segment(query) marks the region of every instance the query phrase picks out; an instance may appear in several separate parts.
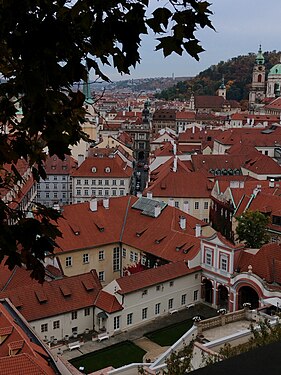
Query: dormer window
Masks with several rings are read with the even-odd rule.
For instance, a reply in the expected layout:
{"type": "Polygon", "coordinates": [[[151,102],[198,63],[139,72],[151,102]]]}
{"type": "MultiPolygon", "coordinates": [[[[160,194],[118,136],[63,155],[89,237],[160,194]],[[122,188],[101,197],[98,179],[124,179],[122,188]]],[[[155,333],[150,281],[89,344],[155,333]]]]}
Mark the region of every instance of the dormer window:
{"type": "Polygon", "coordinates": [[[93,173],[96,173],[97,172],[97,168],[96,167],[92,167],[92,169],[91,169],[93,173]]]}
{"type": "Polygon", "coordinates": [[[105,170],[106,173],[110,173],[111,171],[110,167],[106,167],[105,170]]]}

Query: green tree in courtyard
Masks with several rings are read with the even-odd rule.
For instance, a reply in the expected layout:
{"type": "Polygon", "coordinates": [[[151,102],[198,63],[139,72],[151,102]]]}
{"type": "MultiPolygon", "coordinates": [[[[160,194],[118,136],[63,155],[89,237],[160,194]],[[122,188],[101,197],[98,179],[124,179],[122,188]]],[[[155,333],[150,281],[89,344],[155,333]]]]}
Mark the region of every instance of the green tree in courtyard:
{"type": "MultiPolygon", "coordinates": [[[[119,73],[126,73],[140,61],[139,49],[142,36],[152,30],[158,42],[156,49],[162,51],[165,57],[175,52],[180,55],[185,51],[198,60],[203,49],[195,35],[197,29],[206,27],[213,28],[209,18],[211,14],[209,2],[197,0],[178,0],[158,1],[155,9],[152,14],[148,14],[148,7],[156,5],[150,0],[1,0],[0,5],[0,73],[4,79],[0,87],[0,186],[4,192],[19,184],[22,179],[16,168],[18,160],[22,159],[28,162],[36,179],[45,178],[44,163],[46,155],[44,150],[47,146],[50,155],[56,154],[61,158],[70,153],[70,146],[76,144],[82,139],[87,139],[81,127],[85,117],[84,96],[81,92],[73,89],[73,83],[87,80],[88,68],[92,70],[100,79],[108,80],[103,71],[104,65],[112,65],[119,73]],[[20,121],[16,115],[19,103],[22,109],[22,116],[20,121]],[[10,131],[5,130],[8,123],[10,131]]],[[[27,217],[25,211],[13,209],[1,200],[0,205],[0,262],[6,257],[6,262],[12,270],[13,266],[25,264],[28,269],[33,270],[33,276],[42,281],[44,277],[44,268],[42,264],[45,254],[53,251],[55,238],[60,234],[51,220],[57,219],[57,213],[38,205],[37,214],[34,218],[27,217]]]]}
{"type": "Polygon", "coordinates": [[[255,248],[260,248],[261,246],[269,241],[269,236],[267,232],[267,227],[271,219],[258,211],[252,211],[248,210],[241,215],[241,216],[237,218],[238,224],[236,230],[238,236],[238,240],[245,242],[246,247],[255,248]]]}

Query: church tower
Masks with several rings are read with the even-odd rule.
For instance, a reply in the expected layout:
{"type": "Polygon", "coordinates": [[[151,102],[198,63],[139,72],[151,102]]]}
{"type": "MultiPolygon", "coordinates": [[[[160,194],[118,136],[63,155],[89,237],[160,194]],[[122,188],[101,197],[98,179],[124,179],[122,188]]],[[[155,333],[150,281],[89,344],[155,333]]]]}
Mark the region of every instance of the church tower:
{"type": "Polygon", "coordinates": [[[225,100],[226,98],[226,87],[224,81],[224,75],[222,78],[222,82],[217,91],[217,95],[220,96],[222,96],[225,100]]]}
{"type": "Polygon", "coordinates": [[[263,54],[261,48],[261,44],[260,46],[257,55],[256,54],[255,64],[253,68],[252,79],[252,83],[251,88],[249,94],[249,109],[254,108],[254,107],[259,105],[265,97],[265,62],[263,54]]]}

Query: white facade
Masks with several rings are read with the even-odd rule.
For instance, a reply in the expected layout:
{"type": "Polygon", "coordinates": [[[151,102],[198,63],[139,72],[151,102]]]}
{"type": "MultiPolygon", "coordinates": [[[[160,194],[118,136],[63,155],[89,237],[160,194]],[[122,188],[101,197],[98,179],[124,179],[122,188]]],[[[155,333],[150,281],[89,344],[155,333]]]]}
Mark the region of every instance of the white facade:
{"type": "MultiPolygon", "coordinates": [[[[131,329],[151,321],[157,318],[187,307],[200,301],[201,280],[199,271],[191,274],[135,291],[124,295],[118,294],[118,290],[114,293],[119,302],[122,306],[123,310],[110,314],[105,322],[105,329],[110,336],[118,332],[131,329]]],[[[116,281],[112,281],[112,288],[110,283],[105,289],[109,292],[119,287],[116,281]]],[[[97,313],[102,311],[96,308],[95,317],[95,323],[99,325],[97,313]]]]}
{"type": "Polygon", "coordinates": [[[34,321],[30,321],[29,323],[40,337],[46,341],[62,340],[68,337],[75,337],[80,334],[84,333],[86,329],[93,330],[93,307],[89,307],[63,314],[45,318],[34,321]]]}

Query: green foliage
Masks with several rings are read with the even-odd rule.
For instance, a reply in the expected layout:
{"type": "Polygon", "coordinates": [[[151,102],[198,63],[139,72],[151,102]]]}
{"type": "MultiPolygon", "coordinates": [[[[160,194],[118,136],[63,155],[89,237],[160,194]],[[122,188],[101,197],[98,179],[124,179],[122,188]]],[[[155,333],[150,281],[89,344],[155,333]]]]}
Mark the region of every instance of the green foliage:
{"type": "MultiPolygon", "coordinates": [[[[0,72],[4,80],[0,87],[0,124],[4,127],[0,133],[0,180],[2,192],[12,188],[22,180],[16,167],[18,160],[22,159],[29,163],[36,181],[46,177],[43,165],[46,155],[44,151],[47,147],[50,155],[57,154],[62,160],[65,154],[70,154],[70,146],[76,144],[82,139],[88,140],[80,125],[85,121],[84,96],[81,92],[73,90],[73,84],[87,79],[88,69],[92,69],[97,76],[104,80],[109,80],[102,71],[103,65],[112,65],[119,73],[126,73],[140,61],[139,49],[142,35],[147,33],[150,28],[155,32],[158,42],[157,50],[162,50],[165,56],[174,52],[180,54],[185,51],[197,59],[202,49],[195,35],[197,29],[207,27],[213,28],[209,19],[211,12],[207,1],[191,0],[182,2],[178,0],[163,1],[148,19],[147,13],[148,5],[153,1],[145,0],[94,1],[82,0],[1,0],[0,5],[0,72]],[[16,115],[18,103],[22,108],[22,116],[20,121],[16,115]],[[10,125],[8,134],[3,130],[6,124],[10,125]]],[[[59,234],[53,221],[58,218],[53,211],[37,207],[38,214],[32,219],[26,219],[26,212],[12,209],[1,201],[0,206],[0,260],[7,256],[6,262],[11,269],[16,265],[25,264],[41,282],[44,278],[44,269],[42,265],[45,253],[53,251],[55,238],[59,234]]]]}
{"type": "Polygon", "coordinates": [[[170,356],[168,357],[166,361],[167,369],[167,374],[170,375],[183,375],[190,371],[192,367],[191,365],[191,361],[193,356],[193,353],[194,341],[192,341],[187,345],[185,344],[182,349],[176,352],[177,351],[172,351],[170,356]]]}
{"type": "Polygon", "coordinates": [[[270,221],[269,217],[265,216],[265,215],[258,211],[252,211],[248,210],[239,217],[237,217],[238,224],[236,229],[236,233],[239,241],[244,241],[246,246],[252,248],[260,248],[261,246],[269,241],[269,236],[267,232],[267,226],[270,221]]]}
{"type": "MultiPolygon", "coordinates": [[[[175,87],[165,90],[164,90],[156,96],[161,99],[172,100],[179,98],[183,100],[189,99],[191,91],[193,91],[195,95],[215,95],[216,91],[219,87],[224,76],[227,92],[227,99],[240,101],[241,100],[248,100],[249,90],[252,80],[252,72],[255,61],[255,54],[251,53],[249,54],[235,57],[225,62],[221,61],[217,65],[213,65],[201,72],[195,77],[188,81],[182,83],[188,87],[185,91],[177,91],[175,87]]],[[[275,51],[264,53],[266,71],[268,72],[271,67],[279,62],[280,53],[275,51]]]]}

